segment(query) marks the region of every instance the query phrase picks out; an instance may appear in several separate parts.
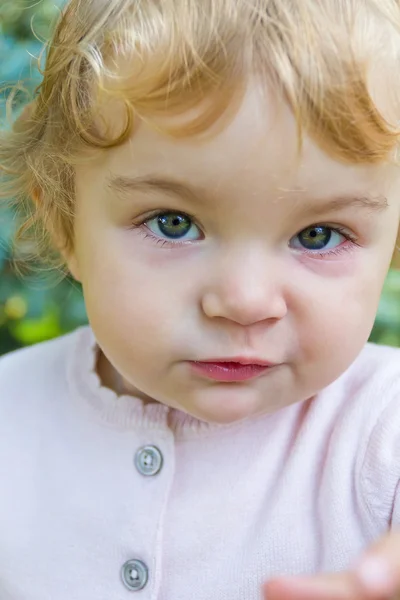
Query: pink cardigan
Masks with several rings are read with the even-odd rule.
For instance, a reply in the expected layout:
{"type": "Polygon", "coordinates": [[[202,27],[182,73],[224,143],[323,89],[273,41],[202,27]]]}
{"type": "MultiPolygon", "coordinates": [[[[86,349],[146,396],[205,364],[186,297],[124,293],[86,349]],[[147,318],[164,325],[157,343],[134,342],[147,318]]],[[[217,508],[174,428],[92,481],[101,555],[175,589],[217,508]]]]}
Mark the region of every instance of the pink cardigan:
{"type": "Polygon", "coordinates": [[[274,414],[229,426],[209,425],[155,403],[144,407],[137,398],[117,396],[101,386],[94,370],[96,344],[91,328],[82,328],[68,336],[5,356],[0,361],[0,600],[239,600],[260,600],[260,585],[272,575],[346,569],[367,545],[400,521],[400,350],[368,345],[344,375],[314,399],[284,409],[274,414]]]}

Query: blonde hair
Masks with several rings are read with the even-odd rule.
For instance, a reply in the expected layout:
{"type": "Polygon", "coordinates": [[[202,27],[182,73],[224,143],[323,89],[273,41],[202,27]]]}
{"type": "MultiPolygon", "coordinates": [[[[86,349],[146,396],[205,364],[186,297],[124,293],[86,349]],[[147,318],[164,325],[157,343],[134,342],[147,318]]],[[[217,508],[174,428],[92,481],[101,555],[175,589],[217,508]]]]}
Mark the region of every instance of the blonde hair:
{"type": "Polygon", "coordinates": [[[251,75],[258,75],[282,93],[296,117],[300,141],[304,130],[311,135],[321,147],[339,160],[352,163],[378,163],[387,159],[398,146],[398,131],[386,121],[369,92],[372,63],[379,57],[392,71],[394,81],[400,45],[400,8],[397,0],[70,0],[60,18],[48,46],[42,82],[29,109],[12,130],[0,134],[0,169],[3,173],[0,189],[0,198],[10,198],[23,220],[17,239],[22,240],[33,233],[37,246],[35,251],[60,268],[64,262],[54,243],[65,253],[72,252],[74,241],[74,167],[82,158],[85,149],[104,149],[123,143],[130,134],[135,118],[142,118],[158,127],[159,116],[193,114],[192,108],[202,107],[177,127],[172,122],[166,133],[176,136],[196,135],[205,131],[222,116],[244,89],[251,75]],[[100,124],[101,105],[105,97],[118,102],[125,108],[126,122],[116,137],[100,124]]]}

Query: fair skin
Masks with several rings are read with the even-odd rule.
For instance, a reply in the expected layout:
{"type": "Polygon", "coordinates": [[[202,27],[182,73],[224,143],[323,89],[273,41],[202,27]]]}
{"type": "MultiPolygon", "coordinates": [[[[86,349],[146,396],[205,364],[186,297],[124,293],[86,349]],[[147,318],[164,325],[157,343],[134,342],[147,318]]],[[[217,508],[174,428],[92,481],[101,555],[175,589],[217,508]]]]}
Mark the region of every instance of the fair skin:
{"type": "MultiPolygon", "coordinates": [[[[227,127],[206,139],[171,139],[141,122],[126,144],[106,151],[76,170],[75,252],[67,258],[71,274],[82,283],[89,319],[102,350],[98,373],[104,384],[112,387],[120,374],[126,391],[148,402],[160,402],[206,421],[227,424],[272,412],[311,397],[338,378],[359,354],[371,331],[381,291],[395,243],[400,206],[400,180],[393,166],[355,166],[338,163],[306,138],[300,162],[296,158],[297,142],[294,118],[289,110],[255,87],[248,92],[237,115],[227,127]],[[274,366],[248,382],[215,382],[195,372],[190,362],[237,356],[274,362],[274,366]],[[133,178],[121,194],[109,185],[110,178],[133,178]],[[161,227],[157,215],[173,212],[172,228],[161,227]],[[184,237],[172,238],[177,220],[184,225],[184,237]]],[[[266,586],[267,600],[355,600],[391,597],[364,587],[353,572],[332,577],[273,581],[266,586]]],[[[391,560],[400,585],[399,540],[393,535],[381,543],[377,553],[391,560]]],[[[107,115],[110,123],[118,118],[116,109],[107,115]]]]}

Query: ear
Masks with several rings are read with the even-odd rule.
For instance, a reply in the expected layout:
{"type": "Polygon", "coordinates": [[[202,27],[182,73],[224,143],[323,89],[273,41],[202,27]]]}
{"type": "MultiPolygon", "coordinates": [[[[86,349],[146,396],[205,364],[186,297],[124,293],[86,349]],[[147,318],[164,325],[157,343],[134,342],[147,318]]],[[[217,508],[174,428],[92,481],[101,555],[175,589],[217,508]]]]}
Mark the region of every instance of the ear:
{"type": "MultiPolygon", "coordinates": [[[[75,253],[66,253],[56,236],[52,232],[52,240],[54,245],[58,250],[62,256],[68,268],[69,272],[74,279],[79,282],[81,281],[79,272],[78,263],[75,253]]],[[[32,193],[32,199],[35,205],[39,204],[41,200],[41,195],[40,190],[36,189],[32,193]]]]}
{"type": "Polygon", "coordinates": [[[400,270],[400,226],[399,228],[396,243],[393,253],[392,259],[390,267],[394,269],[400,270]]]}

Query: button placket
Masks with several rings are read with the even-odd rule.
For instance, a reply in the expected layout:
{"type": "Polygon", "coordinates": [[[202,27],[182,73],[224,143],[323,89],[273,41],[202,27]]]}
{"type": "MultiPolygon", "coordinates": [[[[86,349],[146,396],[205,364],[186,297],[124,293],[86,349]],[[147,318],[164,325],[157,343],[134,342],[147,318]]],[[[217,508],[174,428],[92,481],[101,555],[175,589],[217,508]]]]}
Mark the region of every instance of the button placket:
{"type": "MultiPolygon", "coordinates": [[[[159,448],[153,445],[146,445],[139,448],[136,453],[134,459],[134,463],[137,470],[140,474],[146,477],[156,476],[161,471],[163,464],[163,456],[159,448]]],[[[140,591],[147,585],[149,578],[149,573],[147,565],[142,561],[138,559],[130,559],[122,566],[121,573],[121,579],[126,588],[131,591],[140,591]]]]}

